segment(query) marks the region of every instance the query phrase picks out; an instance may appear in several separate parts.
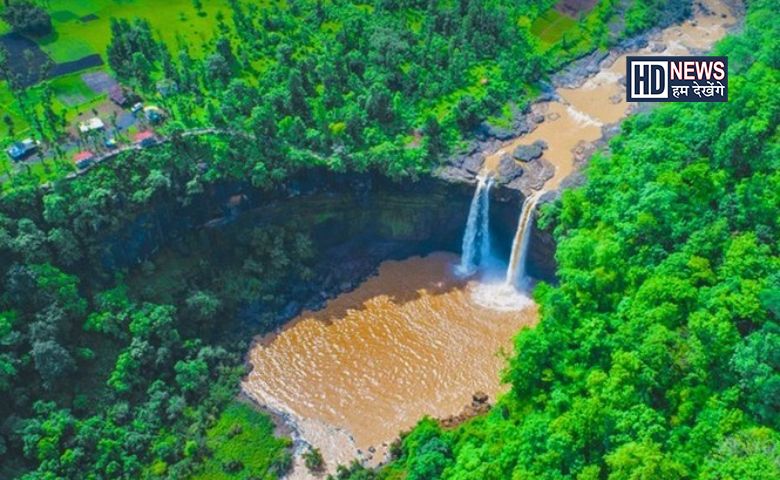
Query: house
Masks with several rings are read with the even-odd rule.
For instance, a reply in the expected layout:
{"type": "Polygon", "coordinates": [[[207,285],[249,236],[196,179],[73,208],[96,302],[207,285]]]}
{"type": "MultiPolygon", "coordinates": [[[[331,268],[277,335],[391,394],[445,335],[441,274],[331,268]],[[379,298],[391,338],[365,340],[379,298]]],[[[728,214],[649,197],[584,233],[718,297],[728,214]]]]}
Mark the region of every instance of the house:
{"type": "Polygon", "coordinates": [[[27,157],[36,151],[39,143],[30,138],[12,143],[10,147],[6,149],[6,151],[13,161],[20,161],[27,157]]]}
{"type": "Polygon", "coordinates": [[[134,137],[134,144],[138,145],[142,147],[147,147],[156,143],[155,133],[150,130],[146,130],[138,133],[134,137]]]}
{"type": "Polygon", "coordinates": [[[114,84],[109,89],[108,94],[110,99],[116,104],[124,108],[138,101],[140,97],[131,90],[119,84],[114,84]]]}
{"type": "Polygon", "coordinates": [[[74,155],[73,159],[76,166],[80,169],[84,169],[91,165],[95,159],[94,153],[90,151],[80,151],[74,155]]]}
{"type": "Polygon", "coordinates": [[[148,106],[143,108],[144,114],[147,120],[153,123],[158,123],[164,119],[164,113],[159,107],[153,106],[148,106]]]}
{"type": "Polygon", "coordinates": [[[90,132],[104,130],[105,126],[102,120],[98,117],[94,117],[84,122],[79,123],[79,129],[81,133],[85,134],[90,132]]]}

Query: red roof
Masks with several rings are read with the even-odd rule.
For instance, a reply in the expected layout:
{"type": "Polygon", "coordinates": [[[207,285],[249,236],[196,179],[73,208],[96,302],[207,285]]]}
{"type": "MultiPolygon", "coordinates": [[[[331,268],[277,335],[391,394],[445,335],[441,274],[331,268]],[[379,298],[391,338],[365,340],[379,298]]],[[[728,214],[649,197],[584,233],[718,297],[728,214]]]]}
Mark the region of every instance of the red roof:
{"type": "Polygon", "coordinates": [[[92,159],[94,157],[94,153],[90,151],[83,151],[76,153],[74,156],[74,161],[76,162],[80,162],[86,160],[92,159]]]}
{"type": "Polygon", "coordinates": [[[153,132],[149,130],[137,133],[134,137],[134,141],[137,143],[141,142],[148,139],[153,139],[154,137],[154,132],[153,132]]]}

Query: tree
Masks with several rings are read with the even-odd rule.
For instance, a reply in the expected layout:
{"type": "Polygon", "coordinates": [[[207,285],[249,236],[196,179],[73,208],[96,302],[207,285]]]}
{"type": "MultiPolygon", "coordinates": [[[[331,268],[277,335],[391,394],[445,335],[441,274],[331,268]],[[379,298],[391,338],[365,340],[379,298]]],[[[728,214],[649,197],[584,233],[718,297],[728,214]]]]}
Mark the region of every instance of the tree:
{"type": "Polygon", "coordinates": [[[202,322],[210,320],[218,312],[222,305],[220,299],[211,292],[198,290],[194,292],[187,298],[186,303],[189,312],[197,319],[202,322]]]}
{"type": "Polygon", "coordinates": [[[749,411],[761,422],[771,425],[776,429],[780,428],[780,327],[774,323],[767,323],[762,329],[752,333],[738,346],[731,361],[733,367],[739,377],[739,383],[747,398],[749,411]]]}
{"type": "Polygon", "coordinates": [[[52,31],[52,24],[50,16],[45,9],[36,5],[32,2],[27,0],[14,0],[6,4],[5,8],[0,15],[15,31],[40,36],[46,35],[52,31]]]}
{"type": "Polygon", "coordinates": [[[44,384],[47,388],[53,388],[58,382],[63,381],[75,370],[75,363],[72,357],[65,348],[60,345],[53,340],[34,341],[31,351],[35,366],[44,384]]]}

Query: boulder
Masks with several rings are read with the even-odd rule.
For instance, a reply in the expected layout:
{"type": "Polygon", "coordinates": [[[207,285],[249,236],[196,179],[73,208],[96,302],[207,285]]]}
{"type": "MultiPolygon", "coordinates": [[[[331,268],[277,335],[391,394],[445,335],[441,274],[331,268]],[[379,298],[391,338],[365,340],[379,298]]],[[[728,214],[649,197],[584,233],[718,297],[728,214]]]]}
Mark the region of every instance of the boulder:
{"type": "Polygon", "coordinates": [[[465,158],[461,164],[463,169],[471,173],[476,174],[482,169],[483,159],[482,155],[470,155],[465,158]]]}
{"type": "Polygon", "coordinates": [[[497,171],[497,181],[502,184],[509,183],[522,176],[524,172],[522,167],[515,162],[513,158],[505,154],[501,159],[497,171]]]}
{"type": "Polygon", "coordinates": [[[296,316],[300,312],[302,307],[300,303],[296,301],[291,301],[285,305],[285,306],[279,313],[277,316],[277,319],[280,323],[288,320],[296,316]]]}
{"type": "Polygon", "coordinates": [[[543,150],[542,146],[536,143],[530,145],[522,145],[516,148],[512,156],[517,160],[524,162],[528,162],[536,159],[542,156],[543,150]]]}
{"type": "Polygon", "coordinates": [[[472,398],[472,402],[476,404],[484,404],[488,402],[489,397],[485,392],[481,391],[478,391],[473,394],[472,398]]]}
{"type": "Polygon", "coordinates": [[[662,43],[658,42],[654,42],[651,46],[651,52],[655,53],[659,53],[665,51],[667,47],[662,43]]]}
{"type": "Polygon", "coordinates": [[[528,195],[537,190],[541,189],[548,180],[553,177],[556,168],[542,157],[536,161],[525,164],[522,166],[524,173],[522,177],[517,178],[506,184],[507,188],[521,191],[524,195],[528,195]]]}

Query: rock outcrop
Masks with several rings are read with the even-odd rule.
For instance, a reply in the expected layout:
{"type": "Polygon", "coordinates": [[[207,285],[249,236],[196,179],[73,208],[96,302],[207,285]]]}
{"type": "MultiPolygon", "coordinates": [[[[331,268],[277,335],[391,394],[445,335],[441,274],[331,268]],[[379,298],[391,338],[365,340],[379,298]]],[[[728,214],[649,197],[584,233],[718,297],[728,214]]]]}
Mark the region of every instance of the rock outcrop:
{"type": "Polygon", "coordinates": [[[439,420],[439,424],[444,428],[452,428],[478,415],[486,413],[490,410],[491,406],[488,395],[482,391],[478,391],[473,394],[471,403],[464,408],[459,414],[449,416],[439,420]]]}

